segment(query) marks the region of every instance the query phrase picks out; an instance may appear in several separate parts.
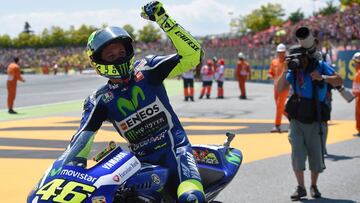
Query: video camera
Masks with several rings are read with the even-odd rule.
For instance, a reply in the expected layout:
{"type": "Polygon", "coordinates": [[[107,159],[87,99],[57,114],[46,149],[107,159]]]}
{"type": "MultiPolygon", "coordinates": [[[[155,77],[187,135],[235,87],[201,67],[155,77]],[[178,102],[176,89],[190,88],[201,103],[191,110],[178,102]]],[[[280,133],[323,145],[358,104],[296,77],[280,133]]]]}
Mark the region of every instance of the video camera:
{"type": "MultiPolygon", "coordinates": [[[[315,39],[311,33],[310,29],[307,27],[301,27],[296,30],[295,35],[299,43],[298,45],[295,45],[289,48],[289,55],[285,58],[288,62],[288,69],[291,70],[301,70],[303,67],[302,63],[303,63],[304,58],[307,57],[311,60],[311,59],[315,60],[319,60],[322,58],[320,52],[318,52],[316,47],[317,45],[315,39]]],[[[341,85],[336,87],[335,88],[345,100],[349,103],[354,99],[354,95],[349,91],[341,85]]]]}
{"type": "Polygon", "coordinates": [[[299,70],[303,68],[302,62],[303,64],[303,59],[301,59],[307,55],[306,50],[307,49],[305,49],[299,45],[294,45],[289,48],[289,54],[290,55],[286,56],[286,60],[288,63],[288,69],[291,70],[299,70]]]}
{"type": "Polygon", "coordinates": [[[316,44],[317,46],[315,39],[311,33],[310,29],[307,27],[299,27],[295,32],[296,39],[298,40],[299,44],[300,45],[295,45],[289,48],[289,55],[285,58],[288,62],[288,68],[291,70],[297,70],[302,69],[302,58],[309,57],[307,58],[319,59],[319,52],[316,51],[316,44]]]}

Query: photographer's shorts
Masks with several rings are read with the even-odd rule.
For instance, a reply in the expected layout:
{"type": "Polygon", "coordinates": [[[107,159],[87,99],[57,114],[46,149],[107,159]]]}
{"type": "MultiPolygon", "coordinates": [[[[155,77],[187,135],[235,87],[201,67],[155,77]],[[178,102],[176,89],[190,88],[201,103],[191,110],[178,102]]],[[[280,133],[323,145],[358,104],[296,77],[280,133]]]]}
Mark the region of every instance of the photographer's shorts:
{"type": "MultiPolygon", "coordinates": [[[[292,147],[291,160],[292,158],[292,166],[294,170],[298,171],[306,169],[305,163],[307,157],[309,164],[309,170],[317,172],[322,172],[325,167],[322,160],[321,139],[319,134],[319,130],[320,126],[318,122],[315,122],[311,124],[305,124],[298,121],[292,118],[290,122],[289,139],[290,143],[292,147]]],[[[325,132],[324,125],[322,125],[322,132],[325,132]]],[[[324,134],[322,138],[324,141],[324,134]]]]}

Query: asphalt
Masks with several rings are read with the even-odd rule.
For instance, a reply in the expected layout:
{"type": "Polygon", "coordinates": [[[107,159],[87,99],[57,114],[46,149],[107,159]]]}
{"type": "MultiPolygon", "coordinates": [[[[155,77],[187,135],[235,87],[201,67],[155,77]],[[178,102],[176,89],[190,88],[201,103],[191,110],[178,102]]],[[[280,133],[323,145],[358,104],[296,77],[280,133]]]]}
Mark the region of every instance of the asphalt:
{"type": "MultiPolygon", "coordinates": [[[[286,138],[286,133],[276,134],[267,133],[272,128],[275,111],[273,97],[273,88],[272,84],[246,83],[248,100],[240,100],[237,83],[230,81],[225,81],[225,100],[215,99],[215,87],[213,90],[211,99],[197,99],[200,83],[196,83],[196,102],[183,102],[181,81],[175,80],[165,83],[169,89],[170,99],[174,109],[182,120],[185,127],[193,142],[207,142],[216,138],[216,142],[221,139],[220,135],[230,129],[236,132],[239,139],[234,142],[234,146],[244,151],[244,162],[235,178],[218,197],[216,201],[227,202],[290,202],[290,195],[295,188],[296,182],[291,167],[289,148],[286,138]],[[274,152],[281,148],[281,152],[274,152]]],[[[79,105],[84,98],[107,81],[103,78],[90,75],[51,75],[45,76],[25,75],[26,83],[19,83],[15,107],[21,113],[17,116],[10,116],[6,114],[6,75],[0,75],[0,119],[0,166],[0,172],[4,176],[18,168],[23,168],[25,163],[37,163],[38,167],[25,166],[32,177],[21,178],[25,185],[33,185],[51,161],[57,157],[67,145],[69,137],[76,129],[77,123],[81,115],[81,105],[78,109],[75,103],[79,105]],[[45,110],[40,114],[31,113],[42,107],[55,103],[61,108],[67,102],[77,110],[67,111],[63,108],[50,111],[45,110]],[[58,132],[66,132],[67,136],[56,137],[58,132]],[[52,135],[47,138],[40,137],[47,134],[52,135]],[[65,118],[60,122],[54,122],[61,118],[65,118]]],[[[334,129],[329,137],[330,141],[327,147],[329,155],[326,159],[327,168],[320,176],[318,186],[323,195],[323,199],[315,200],[308,196],[306,202],[360,202],[360,140],[351,136],[355,132],[354,113],[354,103],[347,104],[335,90],[334,95],[332,119],[330,130],[334,129]]],[[[17,194],[12,187],[0,187],[0,195],[10,202],[23,202],[12,199],[8,194],[17,194]]],[[[95,145],[95,150],[101,148],[106,144],[105,140],[99,140],[95,145]]],[[[111,126],[105,125],[102,129],[105,135],[111,134],[111,126]]],[[[308,171],[305,176],[307,188],[311,185],[308,171]]],[[[28,190],[24,189],[21,196],[26,196],[28,190]]],[[[284,123],[283,128],[287,129],[286,119],[284,123]]]]}

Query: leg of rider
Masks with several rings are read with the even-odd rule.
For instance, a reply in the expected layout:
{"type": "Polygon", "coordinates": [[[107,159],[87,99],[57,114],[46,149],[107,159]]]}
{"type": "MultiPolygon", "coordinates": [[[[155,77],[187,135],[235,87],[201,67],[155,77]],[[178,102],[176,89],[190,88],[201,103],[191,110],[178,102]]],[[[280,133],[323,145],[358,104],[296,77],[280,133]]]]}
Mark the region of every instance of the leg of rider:
{"type": "Polygon", "coordinates": [[[155,152],[145,156],[138,157],[141,162],[160,165],[169,168],[169,178],[172,178],[165,187],[171,196],[178,198],[178,202],[182,203],[187,202],[196,202],[200,203],[205,202],[205,198],[202,184],[201,183],[201,179],[193,154],[191,146],[187,138],[185,133],[174,134],[167,138],[171,139],[167,141],[168,145],[165,147],[160,149],[155,152]]]}
{"type": "Polygon", "coordinates": [[[189,202],[199,202],[197,203],[205,202],[205,198],[204,193],[203,186],[201,182],[201,178],[199,173],[195,159],[193,155],[192,149],[190,144],[186,144],[188,145],[176,148],[176,161],[177,165],[176,169],[178,174],[179,179],[179,183],[177,190],[177,194],[178,202],[182,203],[189,202]]]}

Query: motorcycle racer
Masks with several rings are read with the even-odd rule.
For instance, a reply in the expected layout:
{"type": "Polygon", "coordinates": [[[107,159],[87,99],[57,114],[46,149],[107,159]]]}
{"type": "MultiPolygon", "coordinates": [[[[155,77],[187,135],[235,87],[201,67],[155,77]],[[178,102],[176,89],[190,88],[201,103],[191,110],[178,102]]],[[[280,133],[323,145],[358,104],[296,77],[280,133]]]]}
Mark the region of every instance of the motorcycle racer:
{"type": "Polygon", "coordinates": [[[162,56],[152,55],[140,60],[135,60],[131,37],[124,29],[117,27],[109,27],[97,30],[90,35],[87,45],[87,54],[91,60],[92,65],[98,74],[109,79],[108,83],[100,88],[85,100],[80,127],[73,137],[66,151],[54,164],[71,164],[85,167],[95,135],[104,121],[111,122],[116,130],[129,144],[129,148],[141,162],[161,165],[169,168],[171,177],[175,183],[167,186],[179,202],[204,202],[205,198],[200,176],[187,135],[170,104],[163,82],[166,78],[176,76],[194,67],[200,63],[203,52],[198,42],[168,15],[160,2],[155,1],[147,4],[142,8],[142,17],[156,22],[172,41],[177,50],[177,54],[162,56]],[[78,142],[76,140],[87,140],[78,142]]]}

